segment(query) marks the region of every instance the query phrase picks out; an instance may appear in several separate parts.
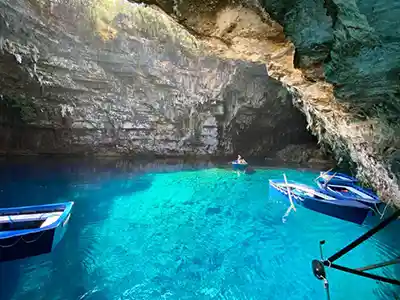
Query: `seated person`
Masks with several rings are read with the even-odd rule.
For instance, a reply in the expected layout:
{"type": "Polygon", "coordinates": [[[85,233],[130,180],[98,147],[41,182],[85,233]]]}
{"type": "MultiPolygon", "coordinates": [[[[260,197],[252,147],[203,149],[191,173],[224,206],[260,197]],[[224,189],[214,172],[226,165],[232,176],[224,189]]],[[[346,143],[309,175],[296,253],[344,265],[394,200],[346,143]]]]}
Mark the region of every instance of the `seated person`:
{"type": "Polygon", "coordinates": [[[240,164],[247,164],[247,162],[240,156],[242,155],[238,155],[237,159],[237,163],[240,164]]]}

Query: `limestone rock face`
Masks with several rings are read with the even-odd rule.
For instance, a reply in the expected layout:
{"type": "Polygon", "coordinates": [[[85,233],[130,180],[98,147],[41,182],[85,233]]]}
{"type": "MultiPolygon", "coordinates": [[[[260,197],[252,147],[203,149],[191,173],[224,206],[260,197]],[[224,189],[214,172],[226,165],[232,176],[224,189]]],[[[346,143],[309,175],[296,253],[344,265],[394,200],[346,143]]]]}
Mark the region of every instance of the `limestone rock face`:
{"type": "MultiPolygon", "coordinates": [[[[314,131],[322,140],[326,140],[333,148],[338,147],[342,153],[349,153],[352,160],[357,163],[361,176],[368,180],[384,194],[388,200],[396,202],[400,205],[398,186],[400,182],[399,162],[400,136],[400,82],[400,6],[399,1],[371,0],[356,1],[348,0],[310,0],[292,1],[262,1],[261,5],[282,25],[287,36],[293,43],[296,49],[293,60],[294,66],[302,69],[305,76],[314,81],[323,79],[332,85],[335,98],[331,105],[337,116],[333,117],[326,113],[318,113],[316,102],[312,103],[303,97],[301,109],[307,114],[312,111],[309,120],[314,119],[313,125],[319,128],[314,131]],[[336,102],[343,104],[340,109],[336,102]]],[[[325,112],[328,105],[324,104],[325,112]]]]}
{"type": "Polygon", "coordinates": [[[283,83],[291,94],[294,105],[306,115],[309,130],[317,136],[321,144],[329,147],[338,159],[352,160],[357,167],[359,178],[368,182],[379,191],[382,198],[400,205],[400,185],[399,161],[400,141],[399,108],[400,32],[399,5],[397,1],[372,0],[358,1],[330,0],[285,0],[249,0],[205,1],[189,0],[173,1],[171,8],[165,8],[172,4],[162,0],[145,0],[145,2],[158,5],[173,16],[206,44],[208,50],[222,57],[265,63],[268,67],[269,76],[283,83]]]}
{"type": "Polygon", "coordinates": [[[325,76],[326,80],[334,85],[336,98],[364,111],[373,109],[368,113],[374,113],[385,107],[385,112],[389,117],[397,119],[400,113],[400,86],[398,82],[400,74],[400,40],[400,6],[397,0],[365,0],[361,1],[347,0],[302,0],[300,1],[263,1],[262,5],[284,26],[285,32],[296,46],[295,65],[302,68],[314,67],[319,64],[324,64],[325,76]]]}
{"type": "Polygon", "coordinates": [[[206,55],[201,42],[167,15],[159,10],[125,1],[90,0],[58,1],[36,0],[0,0],[0,49],[0,87],[3,130],[0,135],[1,149],[6,152],[27,151],[38,153],[74,153],[127,154],[148,153],[162,155],[203,154],[229,154],[240,150],[243,154],[262,155],[277,151],[290,144],[315,142],[307,131],[304,117],[293,107],[291,96],[279,81],[269,77],[265,64],[240,60],[228,60],[206,55]]]}
{"type": "Polygon", "coordinates": [[[400,113],[400,86],[398,82],[400,74],[400,6],[397,0],[365,0],[361,1],[349,0],[243,0],[208,1],[187,0],[144,0],[145,3],[156,4],[172,15],[184,25],[197,31],[200,35],[218,38],[235,44],[245,37],[260,40],[286,38],[295,45],[294,66],[314,73],[313,79],[323,78],[334,86],[334,93],[337,99],[365,112],[374,113],[383,108],[388,117],[397,118],[400,113]],[[283,31],[279,29],[275,20],[283,27],[283,31]],[[320,72],[314,72],[321,67],[320,72]]]}

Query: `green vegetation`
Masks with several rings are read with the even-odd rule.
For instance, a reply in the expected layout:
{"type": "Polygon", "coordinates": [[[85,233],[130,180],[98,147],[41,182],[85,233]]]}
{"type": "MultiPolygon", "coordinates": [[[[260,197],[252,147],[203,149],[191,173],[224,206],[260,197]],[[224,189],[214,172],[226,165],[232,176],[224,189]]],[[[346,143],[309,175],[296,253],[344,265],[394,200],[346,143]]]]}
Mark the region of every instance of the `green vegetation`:
{"type": "Polygon", "coordinates": [[[18,95],[20,96],[11,98],[9,97],[3,96],[3,99],[7,113],[6,115],[11,119],[7,120],[11,123],[26,123],[35,122],[37,117],[35,105],[30,98],[26,98],[24,95],[18,95]]]}

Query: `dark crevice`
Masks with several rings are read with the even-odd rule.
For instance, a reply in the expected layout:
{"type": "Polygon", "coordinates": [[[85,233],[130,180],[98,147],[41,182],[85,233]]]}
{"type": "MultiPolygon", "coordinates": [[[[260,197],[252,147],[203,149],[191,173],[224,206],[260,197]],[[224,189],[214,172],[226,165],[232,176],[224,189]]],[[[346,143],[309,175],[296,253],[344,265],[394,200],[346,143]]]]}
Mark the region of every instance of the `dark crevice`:
{"type": "Polygon", "coordinates": [[[336,4],[335,4],[333,0],[324,0],[324,7],[327,10],[326,15],[331,17],[332,21],[332,28],[336,28],[335,27],[338,17],[338,8],[336,4]]]}

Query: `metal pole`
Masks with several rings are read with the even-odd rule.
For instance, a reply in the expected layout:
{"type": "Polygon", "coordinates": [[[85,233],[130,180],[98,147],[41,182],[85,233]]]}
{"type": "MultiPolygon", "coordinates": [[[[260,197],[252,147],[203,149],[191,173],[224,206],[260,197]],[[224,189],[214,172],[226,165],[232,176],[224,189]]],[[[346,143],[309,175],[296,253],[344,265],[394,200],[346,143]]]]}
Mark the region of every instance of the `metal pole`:
{"type": "Polygon", "coordinates": [[[327,279],[324,279],[324,287],[326,291],[327,296],[327,300],[330,300],[330,297],[329,284],[327,279]]]}
{"type": "Polygon", "coordinates": [[[372,279],[396,285],[400,285],[400,281],[393,279],[384,277],[377,275],[364,272],[353,269],[339,265],[335,264],[331,264],[327,261],[324,261],[324,265],[336,269],[353,274],[372,279]]]}
{"type": "Polygon", "coordinates": [[[333,255],[326,260],[330,263],[332,263],[333,262],[366,240],[376,233],[384,228],[390,223],[395,220],[400,216],[400,209],[395,212],[389,217],[367,232],[354,241],[349,244],[344,248],[333,255]]]}
{"type": "Polygon", "coordinates": [[[358,271],[363,271],[370,270],[378,268],[395,264],[400,263],[400,256],[399,258],[392,260],[386,262],[380,263],[375,264],[363,267],[358,268],[354,269],[358,271]]]}
{"type": "Polygon", "coordinates": [[[322,261],[324,261],[323,254],[323,252],[322,245],[325,244],[325,240],[321,240],[319,244],[320,252],[320,256],[322,261]]]}

